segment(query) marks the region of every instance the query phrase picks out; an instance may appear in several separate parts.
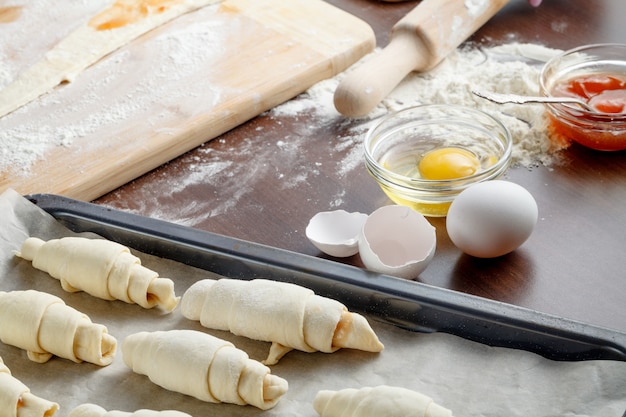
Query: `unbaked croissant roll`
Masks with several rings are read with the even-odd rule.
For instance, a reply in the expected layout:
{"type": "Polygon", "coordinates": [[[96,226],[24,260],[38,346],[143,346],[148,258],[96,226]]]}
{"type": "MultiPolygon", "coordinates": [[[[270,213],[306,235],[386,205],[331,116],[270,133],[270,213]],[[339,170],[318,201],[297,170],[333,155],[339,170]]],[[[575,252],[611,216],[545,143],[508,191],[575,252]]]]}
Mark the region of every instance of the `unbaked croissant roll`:
{"type": "Polygon", "coordinates": [[[269,368],[257,361],[250,359],[247,354],[230,343],[202,332],[190,330],[171,330],[167,331],[145,332],[136,333],[126,337],[122,345],[123,360],[136,373],[148,376],[151,381],[165,389],[189,395],[204,401],[216,403],[224,402],[242,405],[250,404],[264,410],[271,409],[288,389],[287,381],[272,374],[269,368]]]}
{"type": "Polygon", "coordinates": [[[256,340],[272,342],[269,354],[263,363],[269,365],[275,364],[288,352],[293,349],[309,352],[319,351],[330,353],[342,348],[350,348],[379,353],[384,347],[364,317],[356,313],[349,312],[345,306],[338,301],[316,295],[309,289],[293,284],[260,279],[249,281],[226,279],[212,280],[208,279],[196,282],[184,293],[181,305],[182,314],[188,319],[200,321],[203,326],[213,329],[224,330],[256,340]]]}
{"type": "Polygon", "coordinates": [[[54,355],[77,362],[85,361],[102,366],[109,365],[114,359],[117,343],[115,338],[108,334],[108,330],[104,325],[93,323],[88,316],[65,304],[63,300],[53,295],[33,290],[0,292],[0,341],[26,350],[30,360],[41,363],[47,362],[54,355]]]}
{"type": "Polygon", "coordinates": [[[19,256],[32,262],[33,267],[43,271],[60,280],[63,289],[69,292],[83,291],[98,298],[109,300],[115,299],[138,304],[145,308],[159,306],[166,311],[172,311],[180,299],[175,296],[173,280],[162,278],[155,272],[143,266],[139,258],[131,254],[128,248],[120,244],[103,239],[91,239],[80,237],[66,237],[45,242],[38,238],[30,237],[23,242],[19,256]]]}
{"type": "Polygon", "coordinates": [[[338,391],[323,390],[318,392],[313,403],[313,407],[321,417],[403,417],[407,416],[418,417],[452,417],[451,411],[437,404],[429,397],[420,393],[405,388],[382,385],[381,386],[356,389],[349,388],[338,391]]]}
{"type": "Polygon", "coordinates": [[[0,417],[52,417],[59,408],[58,404],[41,398],[31,393],[28,387],[11,375],[9,368],[4,363],[0,356],[0,417]]]}
{"type": "Polygon", "coordinates": [[[101,407],[93,404],[82,404],[71,411],[68,417],[191,417],[189,414],[173,410],[156,411],[144,409],[138,410],[134,412],[126,412],[114,410],[108,411],[101,407]]]}

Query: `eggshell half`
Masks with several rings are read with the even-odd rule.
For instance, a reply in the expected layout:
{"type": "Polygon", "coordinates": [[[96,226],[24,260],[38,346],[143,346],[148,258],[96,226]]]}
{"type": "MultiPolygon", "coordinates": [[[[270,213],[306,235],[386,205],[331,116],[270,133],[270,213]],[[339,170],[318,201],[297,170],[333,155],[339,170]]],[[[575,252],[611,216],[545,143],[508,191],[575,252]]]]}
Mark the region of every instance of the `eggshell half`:
{"type": "Polygon", "coordinates": [[[322,252],[335,257],[348,257],[358,253],[358,241],[361,230],[368,216],[362,213],[356,212],[351,213],[344,210],[338,210],[318,213],[311,218],[305,230],[305,234],[311,243],[322,252]]]}
{"type": "Polygon", "coordinates": [[[368,217],[364,225],[359,242],[359,251],[362,262],[367,269],[377,272],[409,279],[415,278],[424,271],[434,256],[436,245],[436,233],[435,229],[424,216],[409,207],[398,205],[392,205],[379,208],[368,217]]]}
{"type": "Polygon", "coordinates": [[[511,182],[500,180],[492,180],[470,186],[459,194],[452,203],[447,214],[446,225],[448,234],[453,243],[464,252],[475,257],[490,258],[501,256],[511,252],[519,247],[531,236],[538,219],[538,207],[533,195],[523,187],[511,182]]]}

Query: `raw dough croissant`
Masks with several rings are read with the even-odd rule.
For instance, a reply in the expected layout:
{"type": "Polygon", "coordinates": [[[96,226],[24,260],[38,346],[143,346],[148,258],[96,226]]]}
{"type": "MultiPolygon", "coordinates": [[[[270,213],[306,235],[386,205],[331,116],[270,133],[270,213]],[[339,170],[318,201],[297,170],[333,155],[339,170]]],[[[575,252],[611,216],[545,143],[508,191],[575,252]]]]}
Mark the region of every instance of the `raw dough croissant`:
{"type": "Polygon", "coordinates": [[[84,291],[98,298],[109,300],[117,299],[130,303],[135,303],[145,308],[151,308],[158,305],[167,311],[173,311],[179,300],[174,293],[174,285],[171,279],[159,277],[157,273],[141,265],[140,259],[130,253],[128,248],[117,243],[103,239],[91,239],[80,237],[66,237],[45,242],[41,239],[30,237],[23,242],[19,256],[32,262],[33,267],[43,271],[60,280],[63,289],[70,292],[84,291]]]}
{"type": "Polygon", "coordinates": [[[82,404],[74,409],[69,415],[68,417],[191,417],[189,414],[178,411],[171,410],[157,411],[143,409],[132,412],[115,411],[117,410],[107,411],[102,407],[92,404],[82,404]]]}
{"type": "Polygon", "coordinates": [[[271,409],[288,389],[287,381],[270,373],[270,369],[259,362],[249,358],[247,354],[230,343],[202,332],[190,330],[168,330],[170,331],[142,332],[130,335],[123,341],[122,348],[124,362],[137,373],[147,375],[152,382],[166,389],[189,395],[204,401],[216,403],[224,402],[242,405],[251,404],[263,410],[271,409]]]}
{"type": "Polygon", "coordinates": [[[88,316],[66,305],[62,299],[50,294],[33,290],[0,292],[0,341],[27,350],[29,358],[33,361],[41,363],[46,362],[54,355],[77,362],[85,361],[102,366],[108,365],[113,361],[117,344],[116,339],[108,333],[107,329],[104,325],[93,323],[88,316]]]}
{"type": "Polygon", "coordinates": [[[249,281],[228,279],[212,280],[208,279],[196,282],[184,294],[181,304],[182,314],[188,319],[200,321],[203,326],[213,329],[226,330],[252,339],[273,342],[268,356],[263,363],[269,365],[275,364],[288,352],[293,349],[309,352],[319,351],[330,353],[342,348],[350,348],[379,353],[384,347],[364,317],[356,313],[349,312],[345,306],[337,301],[316,295],[309,289],[293,284],[260,279],[249,281]]]}
{"type": "Polygon", "coordinates": [[[11,375],[9,368],[4,363],[0,356],[0,417],[52,417],[59,408],[58,404],[41,398],[32,394],[26,385],[11,375]]]}
{"type": "Polygon", "coordinates": [[[313,404],[314,408],[321,417],[404,417],[408,416],[415,417],[452,417],[451,411],[434,403],[431,398],[418,392],[403,388],[383,385],[372,388],[368,387],[357,389],[345,389],[338,391],[332,391],[324,390],[317,393],[313,404]]]}

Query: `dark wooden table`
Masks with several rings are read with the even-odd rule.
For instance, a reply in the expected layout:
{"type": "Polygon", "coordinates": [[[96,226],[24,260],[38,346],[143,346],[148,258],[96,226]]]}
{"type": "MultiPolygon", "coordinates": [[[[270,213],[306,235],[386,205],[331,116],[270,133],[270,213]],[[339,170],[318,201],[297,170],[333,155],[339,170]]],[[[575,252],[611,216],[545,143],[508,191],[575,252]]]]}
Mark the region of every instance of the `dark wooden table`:
{"type": "MultiPolygon", "coordinates": [[[[277,117],[265,114],[95,201],[101,204],[213,232],[315,256],[324,256],[306,240],[304,229],[315,212],[338,209],[368,213],[390,202],[370,177],[362,164],[343,173],[339,167],[350,148],[342,118],[329,125],[316,125],[314,118],[306,115],[277,117]],[[293,149],[290,138],[308,136],[293,149]]],[[[520,249],[501,258],[482,261],[463,254],[448,240],[444,219],[430,219],[439,232],[436,257],[418,281],[530,308],[626,332],[626,152],[600,153],[572,145],[564,154],[564,162],[559,166],[510,169],[507,178],[524,186],[536,197],[540,211],[540,219],[533,235],[520,249]]],[[[471,38],[477,44],[503,43],[512,41],[538,43],[554,48],[567,49],[583,44],[626,41],[626,3],[622,0],[545,0],[541,7],[533,9],[523,0],[513,0],[471,38]]],[[[415,1],[389,4],[371,0],[334,0],[330,2],[360,17],[371,24],[377,34],[379,46],[385,47],[392,25],[416,5],[415,1]]],[[[339,261],[360,265],[359,257],[339,261]]]]}

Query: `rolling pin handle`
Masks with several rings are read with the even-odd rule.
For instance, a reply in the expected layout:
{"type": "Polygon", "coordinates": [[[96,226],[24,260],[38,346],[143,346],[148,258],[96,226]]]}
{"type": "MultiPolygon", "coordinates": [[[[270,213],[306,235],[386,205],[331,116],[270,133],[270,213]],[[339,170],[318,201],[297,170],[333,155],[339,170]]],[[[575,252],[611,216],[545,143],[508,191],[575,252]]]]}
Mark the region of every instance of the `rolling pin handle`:
{"type": "Polygon", "coordinates": [[[372,57],[345,77],[339,84],[334,95],[334,106],[342,114],[349,117],[358,117],[366,115],[392,91],[402,80],[408,74],[416,68],[423,67],[430,59],[430,53],[424,45],[416,41],[415,35],[408,33],[397,33],[392,42],[380,52],[372,57]]]}
{"type": "Polygon", "coordinates": [[[412,71],[427,71],[434,67],[501,9],[511,0],[483,0],[479,2],[469,2],[465,0],[423,0],[392,28],[390,44],[380,52],[344,78],[335,91],[334,102],[336,109],[345,116],[352,117],[364,116],[378,104],[412,71]]]}

